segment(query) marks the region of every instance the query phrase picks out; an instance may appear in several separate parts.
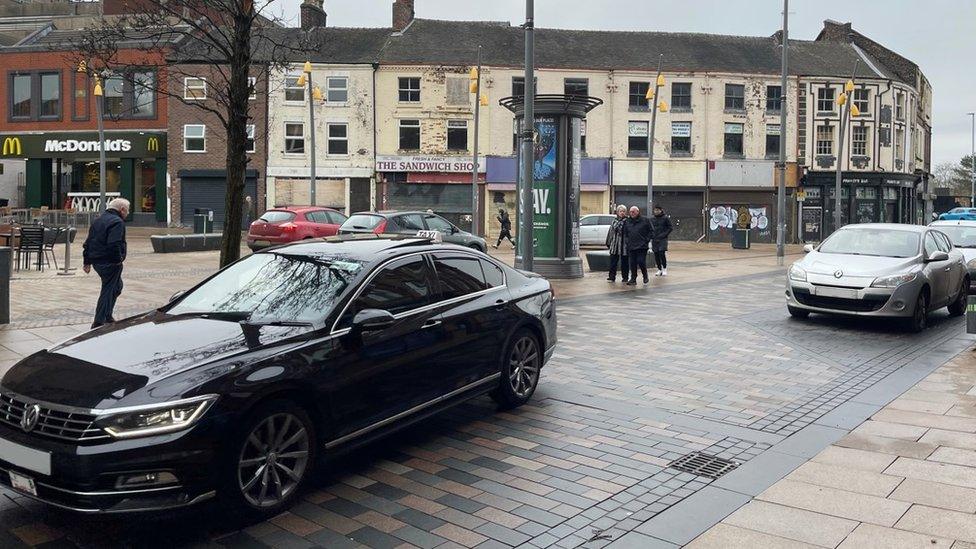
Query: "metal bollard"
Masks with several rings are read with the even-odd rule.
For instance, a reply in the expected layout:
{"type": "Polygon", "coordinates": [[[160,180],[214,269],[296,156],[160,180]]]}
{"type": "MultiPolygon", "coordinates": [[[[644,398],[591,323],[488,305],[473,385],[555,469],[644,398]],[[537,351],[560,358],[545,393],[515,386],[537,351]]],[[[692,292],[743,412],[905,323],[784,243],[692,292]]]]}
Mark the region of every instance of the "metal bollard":
{"type": "Polygon", "coordinates": [[[0,247],[0,324],[9,324],[10,318],[10,284],[12,264],[12,247],[0,247]]]}
{"type": "Polygon", "coordinates": [[[966,319],[967,323],[967,333],[972,334],[976,334],[976,296],[971,295],[967,297],[966,319]]]}
{"type": "Polygon", "coordinates": [[[70,267],[70,258],[71,254],[70,250],[71,246],[71,230],[74,228],[70,225],[65,233],[65,256],[63,268],[61,271],[57,272],[58,275],[73,275],[76,269],[70,267]]]}

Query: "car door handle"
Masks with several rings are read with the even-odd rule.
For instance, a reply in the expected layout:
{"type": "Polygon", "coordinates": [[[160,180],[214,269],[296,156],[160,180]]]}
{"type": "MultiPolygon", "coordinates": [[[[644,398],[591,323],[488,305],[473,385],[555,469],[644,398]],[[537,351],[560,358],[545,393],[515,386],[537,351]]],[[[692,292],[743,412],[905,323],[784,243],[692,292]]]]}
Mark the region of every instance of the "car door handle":
{"type": "Polygon", "coordinates": [[[946,267],[944,270],[947,272],[950,272],[952,270],[951,265],[950,267],[946,267]]]}
{"type": "Polygon", "coordinates": [[[421,329],[426,329],[438,326],[442,324],[441,320],[432,319],[427,321],[422,325],[421,329]]]}
{"type": "Polygon", "coordinates": [[[504,309],[507,304],[506,300],[500,299],[495,302],[494,306],[497,310],[501,310],[504,309]]]}

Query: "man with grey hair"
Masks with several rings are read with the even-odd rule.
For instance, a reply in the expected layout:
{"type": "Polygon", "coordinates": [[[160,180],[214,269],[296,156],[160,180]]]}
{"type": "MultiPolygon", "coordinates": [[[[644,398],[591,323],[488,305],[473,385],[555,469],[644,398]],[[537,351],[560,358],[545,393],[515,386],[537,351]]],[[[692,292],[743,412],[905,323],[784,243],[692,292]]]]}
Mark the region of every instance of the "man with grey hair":
{"type": "Polygon", "coordinates": [[[125,220],[130,211],[130,202],[123,198],[117,198],[110,201],[105,212],[93,221],[89,229],[89,233],[84,245],[83,257],[84,261],[84,272],[89,274],[93,268],[101,280],[101,290],[97,303],[92,329],[97,328],[105,324],[114,322],[113,312],[116,301],[122,290],[123,286],[121,275],[127,250],[125,220]]]}

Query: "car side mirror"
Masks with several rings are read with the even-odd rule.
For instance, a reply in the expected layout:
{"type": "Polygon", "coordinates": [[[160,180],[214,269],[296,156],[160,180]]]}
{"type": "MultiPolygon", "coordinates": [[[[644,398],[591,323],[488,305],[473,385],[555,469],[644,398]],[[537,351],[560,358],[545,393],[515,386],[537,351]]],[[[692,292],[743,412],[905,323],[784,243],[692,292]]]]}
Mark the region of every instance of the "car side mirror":
{"type": "Polygon", "coordinates": [[[813,245],[811,244],[806,244],[803,249],[804,252],[807,253],[813,252],[815,249],[813,245]]]}
{"type": "Polygon", "coordinates": [[[174,302],[185,294],[187,292],[184,290],[179,290],[171,295],[169,299],[170,303],[174,302]]]}
{"type": "Polygon", "coordinates": [[[929,256],[927,260],[929,262],[934,262],[945,261],[949,259],[949,254],[945,252],[941,251],[936,251],[929,256]]]}
{"type": "Polygon", "coordinates": [[[451,234],[455,234],[461,231],[460,230],[458,227],[452,225],[451,230],[451,234]]]}
{"type": "Polygon", "coordinates": [[[388,311],[379,309],[364,309],[355,315],[352,322],[351,331],[358,334],[383,330],[393,325],[396,321],[395,317],[388,311]]]}

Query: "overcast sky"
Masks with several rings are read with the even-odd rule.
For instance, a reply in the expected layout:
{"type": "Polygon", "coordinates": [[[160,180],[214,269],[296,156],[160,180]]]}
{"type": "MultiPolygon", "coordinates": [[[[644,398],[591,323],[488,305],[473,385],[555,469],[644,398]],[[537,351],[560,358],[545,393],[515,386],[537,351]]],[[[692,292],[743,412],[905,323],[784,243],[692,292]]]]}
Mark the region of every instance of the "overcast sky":
{"type": "MultiPolygon", "coordinates": [[[[873,0],[854,2],[847,0],[792,0],[790,7],[790,34],[793,39],[814,39],[825,20],[852,21],[855,29],[917,63],[933,85],[933,165],[945,161],[955,161],[969,153],[971,145],[971,122],[967,112],[976,111],[976,0],[873,0]]],[[[579,29],[669,31],[768,36],[782,26],[782,0],[536,0],[536,26],[579,29]]],[[[416,17],[433,19],[509,21],[515,25],[524,21],[524,0],[416,0],[416,17]]],[[[366,27],[390,25],[392,0],[324,0],[330,26],[366,27]]],[[[271,8],[297,27],[300,0],[271,0],[271,8]]]]}

